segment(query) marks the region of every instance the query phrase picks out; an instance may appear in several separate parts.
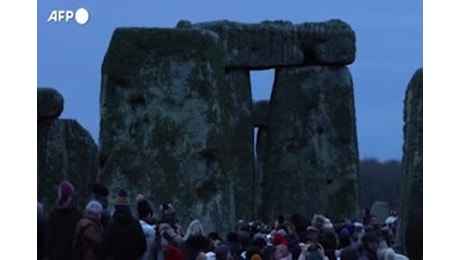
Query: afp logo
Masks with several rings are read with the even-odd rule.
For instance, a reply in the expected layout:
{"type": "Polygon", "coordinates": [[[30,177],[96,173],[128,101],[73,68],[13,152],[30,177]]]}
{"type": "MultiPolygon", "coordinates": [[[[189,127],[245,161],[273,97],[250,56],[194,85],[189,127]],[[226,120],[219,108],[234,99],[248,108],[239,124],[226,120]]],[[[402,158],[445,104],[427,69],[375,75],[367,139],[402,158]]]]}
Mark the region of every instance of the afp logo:
{"type": "Polygon", "coordinates": [[[82,25],[86,24],[89,20],[90,16],[89,17],[89,12],[84,8],[80,8],[75,11],[69,10],[52,10],[49,15],[47,21],[49,23],[68,23],[73,20],[78,24],[82,25]]]}

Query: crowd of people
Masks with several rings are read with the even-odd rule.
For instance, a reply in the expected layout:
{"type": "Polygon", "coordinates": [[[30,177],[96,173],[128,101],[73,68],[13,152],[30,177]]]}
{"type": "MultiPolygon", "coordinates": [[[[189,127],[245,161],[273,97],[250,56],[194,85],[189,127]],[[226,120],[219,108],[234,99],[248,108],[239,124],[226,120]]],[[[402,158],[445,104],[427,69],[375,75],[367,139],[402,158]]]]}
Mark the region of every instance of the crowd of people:
{"type": "Polygon", "coordinates": [[[75,189],[71,182],[65,180],[59,184],[56,205],[49,210],[45,210],[42,204],[38,202],[38,259],[61,260],[72,259],[155,260],[294,260],[327,259],[331,260],[398,259],[409,259],[393,248],[397,217],[391,216],[383,223],[379,223],[376,217],[368,215],[361,222],[345,221],[333,224],[327,216],[316,214],[310,220],[298,213],[286,218],[280,215],[272,226],[259,221],[251,221],[239,220],[234,229],[223,238],[216,232],[204,233],[205,229],[199,220],[193,220],[184,230],[178,222],[174,206],[168,203],[160,205],[158,211],[159,219],[154,219],[154,211],[147,199],[139,194],[136,199],[136,212],[132,212],[127,191],[122,189],[118,192],[113,211],[109,210],[108,189],[102,185],[95,184],[88,202],[83,210],[78,209],[74,202],[75,189]]]}

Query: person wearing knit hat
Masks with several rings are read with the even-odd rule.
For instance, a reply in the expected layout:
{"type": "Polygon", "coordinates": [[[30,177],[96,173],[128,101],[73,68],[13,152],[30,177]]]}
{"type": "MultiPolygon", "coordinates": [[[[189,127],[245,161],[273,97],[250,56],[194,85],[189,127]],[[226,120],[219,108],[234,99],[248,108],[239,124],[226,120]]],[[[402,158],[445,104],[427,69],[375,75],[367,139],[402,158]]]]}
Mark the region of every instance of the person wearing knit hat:
{"type": "Polygon", "coordinates": [[[102,206],[103,207],[103,211],[101,217],[101,222],[104,228],[106,226],[111,217],[111,214],[108,208],[109,204],[107,196],[109,195],[109,192],[106,186],[103,185],[98,183],[95,183],[92,188],[92,193],[90,196],[90,200],[95,200],[99,202],[102,206]]]}
{"type": "Polygon", "coordinates": [[[75,191],[74,187],[70,181],[64,180],[59,185],[57,192],[58,197],[56,202],[56,206],[51,210],[48,217],[46,246],[46,257],[49,259],[73,259],[72,241],[75,229],[78,222],[82,216],[82,212],[74,205],[73,200],[75,191]]]}
{"type": "Polygon", "coordinates": [[[102,247],[103,257],[106,257],[116,259],[139,259],[143,256],[147,249],[147,245],[143,230],[141,225],[133,215],[131,211],[127,192],[122,188],[118,193],[115,203],[115,211],[110,222],[107,225],[104,231],[102,247]]]}
{"type": "Polygon", "coordinates": [[[166,250],[169,244],[171,244],[177,248],[182,248],[184,241],[184,236],[176,218],[176,213],[174,208],[170,203],[165,203],[160,205],[159,209],[161,218],[156,226],[157,231],[158,229],[157,235],[159,235],[161,239],[160,240],[157,236],[157,240],[163,241],[161,247],[157,247],[154,249],[158,251],[155,252],[158,256],[159,250],[166,250]]]}
{"type": "Polygon", "coordinates": [[[103,227],[100,221],[102,214],[103,210],[103,206],[96,200],[91,200],[86,206],[84,215],[79,221],[75,230],[73,249],[74,247],[74,259],[98,259],[98,251],[101,244],[103,231],[103,227]]]}
{"type": "Polygon", "coordinates": [[[130,210],[129,206],[130,206],[128,195],[125,189],[120,189],[118,193],[118,195],[115,202],[115,210],[130,210]]]}
{"type": "Polygon", "coordinates": [[[162,220],[166,221],[170,221],[174,219],[175,219],[175,209],[172,205],[172,204],[167,203],[160,205],[160,212],[162,220]]]}

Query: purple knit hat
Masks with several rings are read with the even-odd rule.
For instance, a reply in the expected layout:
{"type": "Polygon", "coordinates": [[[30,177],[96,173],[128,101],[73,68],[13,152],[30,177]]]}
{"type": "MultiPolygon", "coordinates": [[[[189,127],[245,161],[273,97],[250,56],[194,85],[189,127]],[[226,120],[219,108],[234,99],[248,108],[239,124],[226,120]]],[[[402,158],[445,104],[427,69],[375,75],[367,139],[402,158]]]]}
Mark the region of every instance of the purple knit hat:
{"type": "Polygon", "coordinates": [[[58,190],[58,200],[57,202],[59,206],[66,208],[71,206],[73,201],[73,198],[75,191],[74,187],[71,182],[65,180],[60,183],[58,190]]]}

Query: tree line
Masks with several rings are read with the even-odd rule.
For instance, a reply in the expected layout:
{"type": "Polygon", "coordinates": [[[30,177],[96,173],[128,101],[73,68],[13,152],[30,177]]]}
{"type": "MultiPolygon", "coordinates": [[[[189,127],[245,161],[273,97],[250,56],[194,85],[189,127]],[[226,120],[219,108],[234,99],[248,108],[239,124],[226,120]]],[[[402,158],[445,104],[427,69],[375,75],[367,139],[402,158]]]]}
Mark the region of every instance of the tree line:
{"type": "Polygon", "coordinates": [[[370,209],[374,201],[383,201],[389,203],[390,209],[398,211],[399,207],[402,171],[402,166],[400,161],[396,160],[392,160],[381,162],[379,160],[372,158],[367,158],[360,161],[360,186],[359,200],[361,208],[366,208],[370,209]]]}

